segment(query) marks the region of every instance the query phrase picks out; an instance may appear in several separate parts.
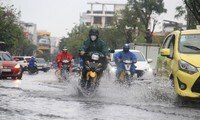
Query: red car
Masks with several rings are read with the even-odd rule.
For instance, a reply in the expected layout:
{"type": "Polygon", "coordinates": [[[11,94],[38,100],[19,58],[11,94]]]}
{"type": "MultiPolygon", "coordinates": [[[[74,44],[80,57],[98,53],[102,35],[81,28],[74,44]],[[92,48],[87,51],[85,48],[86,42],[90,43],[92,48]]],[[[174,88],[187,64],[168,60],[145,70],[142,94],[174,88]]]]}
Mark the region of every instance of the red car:
{"type": "Polygon", "coordinates": [[[1,68],[0,72],[1,70],[0,78],[2,79],[9,78],[9,77],[13,79],[21,79],[22,77],[22,69],[20,65],[21,64],[19,64],[14,60],[12,58],[9,52],[0,51],[0,58],[1,68]]]}

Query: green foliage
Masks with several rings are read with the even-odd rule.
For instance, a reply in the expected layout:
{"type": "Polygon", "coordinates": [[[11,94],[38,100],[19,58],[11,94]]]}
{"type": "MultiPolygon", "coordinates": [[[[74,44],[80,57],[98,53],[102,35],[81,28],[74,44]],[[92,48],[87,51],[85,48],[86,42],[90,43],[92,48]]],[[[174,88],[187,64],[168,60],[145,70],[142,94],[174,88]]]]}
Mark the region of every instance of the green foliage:
{"type": "Polygon", "coordinates": [[[35,57],[39,58],[43,58],[47,61],[50,60],[50,54],[37,54],[37,56],[35,57]]]}
{"type": "MultiPolygon", "coordinates": [[[[144,38],[146,32],[149,27],[149,21],[152,14],[160,14],[167,11],[164,7],[164,3],[163,0],[128,0],[128,3],[125,9],[121,11],[122,15],[122,19],[119,19],[118,21],[117,16],[114,23],[118,30],[122,32],[125,36],[126,39],[131,39],[130,42],[145,42],[145,36],[144,38]],[[131,35],[129,34],[132,33],[131,35]]],[[[151,33],[154,31],[154,27],[153,30],[152,29],[151,33]]]]}
{"type": "Polygon", "coordinates": [[[187,21],[187,28],[189,29],[193,29],[197,27],[195,26],[200,24],[200,16],[199,12],[200,6],[200,1],[198,0],[183,0],[183,4],[185,5],[178,6],[176,7],[177,15],[176,13],[175,18],[179,18],[183,16],[185,16],[185,18],[187,21]]]}
{"type": "Polygon", "coordinates": [[[108,46],[110,49],[121,48],[125,42],[125,36],[123,32],[118,30],[119,29],[113,28],[107,28],[103,29],[100,29],[100,38],[102,38],[108,45],[108,46]]]}
{"type": "Polygon", "coordinates": [[[179,18],[186,14],[186,12],[185,7],[181,6],[178,6],[175,8],[178,13],[177,14],[176,13],[174,17],[177,18],[179,18]]]}
{"type": "Polygon", "coordinates": [[[20,14],[15,12],[17,11],[11,7],[13,7],[14,6],[9,6],[5,7],[0,5],[0,41],[4,41],[5,42],[8,49],[9,51],[14,45],[15,41],[22,38],[23,34],[22,30],[19,25],[16,24],[17,22],[18,17],[16,17],[20,14]]]}
{"type": "MultiPolygon", "coordinates": [[[[78,57],[79,53],[79,51],[80,47],[84,40],[86,40],[88,37],[89,31],[91,28],[84,25],[79,25],[81,26],[76,26],[72,29],[71,33],[67,34],[70,36],[67,38],[62,38],[60,43],[59,46],[60,51],[63,46],[67,46],[67,47],[73,55],[74,57],[78,57]]],[[[124,34],[119,31],[118,29],[114,28],[108,28],[100,29],[99,27],[99,33],[100,33],[99,37],[105,41],[111,49],[120,48],[124,44],[125,38],[124,34]]]]}
{"type": "Polygon", "coordinates": [[[140,22],[145,26],[145,30],[149,29],[148,28],[148,25],[150,18],[152,14],[160,14],[164,12],[168,12],[167,11],[164,7],[164,3],[163,0],[128,0],[128,5],[131,10],[134,14],[135,15],[136,15],[138,19],[139,17],[140,22]]]}
{"type": "Polygon", "coordinates": [[[37,48],[37,46],[31,43],[30,40],[26,39],[22,39],[20,45],[18,41],[14,41],[16,42],[11,50],[13,51],[11,52],[15,55],[27,56],[31,56],[35,53],[33,52],[36,52],[37,48]]]}
{"type": "Polygon", "coordinates": [[[83,25],[77,26],[77,25],[72,29],[71,33],[68,33],[69,37],[67,38],[62,38],[61,41],[59,45],[59,47],[60,51],[63,47],[63,46],[67,46],[67,47],[69,50],[75,57],[78,56],[78,50],[79,50],[82,43],[88,36],[88,33],[90,28],[87,27],[83,25]]]}
{"type": "MultiPolygon", "coordinates": [[[[148,19],[153,13],[157,14],[161,14],[162,13],[167,11],[165,10],[163,0],[128,0],[128,4],[125,9],[121,11],[122,13],[122,19],[119,19],[119,16],[115,15],[114,19],[113,17],[113,22],[112,27],[107,28],[99,29],[100,33],[100,38],[101,38],[107,43],[109,48],[114,49],[121,48],[126,41],[127,39],[127,29],[131,33],[128,38],[132,38],[130,42],[137,42],[135,43],[145,42],[144,36],[146,31],[148,27],[148,19]]],[[[75,57],[78,56],[78,49],[79,51],[81,45],[85,39],[87,39],[90,28],[83,25],[78,25],[80,26],[75,26],[70,33],[68,33],[69,37],[67,38],[62,38],[58,48],[62,48],[63,46],[67,46],[70,51],[75,57]]]]}
{"type": "Polygon", "coordinates": [[[3,6],[1,3],[0,6],[0,41],[2,41],[6,43],[6,47],[9,52],[11,52],[12,55],[32,55],[34,50],[36,50],[36,46],[31,43],[30,40],[26,39],[25,39],[22,27],[17,23],[19,23],[18,21],[20,14],[20,12],[17,12],[16,9],[13,8],[13,5],[7,6],[3,6]]]}

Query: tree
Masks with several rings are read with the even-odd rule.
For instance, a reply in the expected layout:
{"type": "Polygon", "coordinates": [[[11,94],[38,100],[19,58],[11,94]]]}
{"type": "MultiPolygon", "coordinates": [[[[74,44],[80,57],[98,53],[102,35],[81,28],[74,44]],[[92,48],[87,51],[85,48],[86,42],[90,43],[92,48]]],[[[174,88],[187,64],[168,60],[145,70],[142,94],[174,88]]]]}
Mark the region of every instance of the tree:
{"type": "Polygon", "coordinates": [[[78,56],[78,50],[79,50],[82,43],[88,36],[88,33],[90,28],[89,28],[84,25],[77,25],[70,31],[72,32],[68,33],[68,37],[66,38],[62,38],[59,44],[59,48],[60,50],[64,47],[62,46],[67,46],[67,47],[73,55],[74,57],[78,56]]]}
{"type": "Polygon", "coordinates": [[[168,12],[167,11],[164,7],[164,3],[163,0],[128,0],[128,4],[130,7],[132,11],[136,15],[137,15],[141,23],[145,26],[145,30],[147,30],[149,26],[149,22],[152,14],[157,14],[159,15],[164,12],[168,12]]]}
{"type": "MultiPolygon", "coordinates": [[[[160,14],[168,11],[164,8],[164,4],[163,0],[128,0],[128,3],[125,10],[122,11],[122,19],[120,20],[119,21],[117,25],[119,29],[120,29],[123,31],[127,31],[126,34],[127,34],[127,38],[132,39],[131,41],[137,38],[142,40],[141,37],[147,35],[146,33],[148,31],[149,27],[150,17],[151,19],[152,14],[160,14]],[[129,34],[132,33],[131,35],[129,34]]],[[[155,24],[151,32],[151,34],[147,34],[149,35],[153,35],[152,34],[154,30],[155,24]]],[[[153,36],[147,36],[145,38],[151,37],[153,36]]]]}
{"type": "Polygon", "coordinates": [[[16,40],[14,43],[14,46],[9,50],[11,51],[13,55],[26,56],[31,56],[35,53],[33,52],[36,52],[37,48],[37,46],[31,43],[29,39],[24,39],[20,40],[16,40]]]}
{"type": "Polygon", "coordinates": [[[18,13],[17,13],[15,9],[14,10],[12,4],[11,6],[7,6],[7,7],[1,5],[0,8],[0,40],[5,42],[7,47],[8,48],[12,48],[14,44],[14,40],[15,41],[22,38],[23,37],[23,33],[22,30],[19,25],[16,24],[17,22],[18,17],[16,17],[20,14],[18,13]]]}
{"type": "Polygon", "coordinates": [[[133,13],[132,11],[128,5],[127,5],[124,10],[121,10],[121,12],[122,16],[119,16],[118,17],[117,13],[113,20],[114,22],[113,21],[113,26],[117,27],[112,29],[115,29],[116,33],[120,34],[121,35],[120,37],[121,39],[125,39],[125,42],[128,43],[133,42],[132,40],[137,38],[139,34],[138,35],[138,30],[136,29],[142,29],[142,28],[139,24],[137,17],[137,16],[134,11],[133,13]],[[119,18],[121,17],[121,19],[119,18]]]}
{"type": "Polygon", "coordinates": [[[23,28],[17,23],[19,23],[18,21],[20,14],[20,12],[17,12],[13,5],[3,6],[1,3],[0,6],[0,41],[1,41],[5,42],[7,50],[12,54],[17,55],[32,55],[34,50],[36,50],[36,46],[31,43],[30,40],[26,39],[24,35],[23,28]]]}
{"type": "Polygon", "coordinates": [[[189,29],[193,29],[197,27],[195,26],[200,24],[200,17],[199,13],[200,5],[200,1],[198,0],[183,0],[184,7],[183,5],[179,6],[176,7],[177,15],[176,13],[175,18],[179,18],[184,15],[185,15],[185,19],[187,20],[187,28],[189,29]]]}

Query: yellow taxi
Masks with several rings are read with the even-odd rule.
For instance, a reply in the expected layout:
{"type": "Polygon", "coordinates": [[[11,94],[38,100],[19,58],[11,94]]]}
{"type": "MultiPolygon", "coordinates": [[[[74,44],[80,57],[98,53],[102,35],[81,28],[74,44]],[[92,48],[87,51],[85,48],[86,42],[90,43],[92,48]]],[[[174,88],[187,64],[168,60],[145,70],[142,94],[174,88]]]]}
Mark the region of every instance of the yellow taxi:
{"type": "Polygon", "coordinates": [[[160,50],[160,53],[157,60],[157,66],[156,75],[160,76],[160,78],[166,78],[166,77],[171,80],[174,86],[175,90],[176,93],[183,98],[187,97],[192,98],[200,98],[200,30],[196,29],[192,29],[194,30],[175,31],[169,34],[165,39],[160,50]]]}

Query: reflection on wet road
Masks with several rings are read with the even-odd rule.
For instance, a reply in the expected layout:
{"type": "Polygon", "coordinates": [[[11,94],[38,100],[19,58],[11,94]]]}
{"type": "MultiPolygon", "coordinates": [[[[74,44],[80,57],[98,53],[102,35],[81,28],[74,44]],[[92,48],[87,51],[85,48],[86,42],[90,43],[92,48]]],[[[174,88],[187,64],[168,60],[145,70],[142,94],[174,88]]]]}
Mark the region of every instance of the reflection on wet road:
{"type": "Polygon", "coordinates": [[[82,120],[141,120],[200,120],[200,114],[199,107],[195,104],[189,107],[179,107],[174,104],[175,102],[176,95],[174,95],[172,86],[170,88],[170,83],[152,80],[135,81],[132,87],[128,88],[114,84],[113,80],[109,80],[104,77],[101,82],[100,86],[96,95],[90,98],[80,96],[77,90],[78,81],[78,77],[72,77],[70,83],[58,82],[53,70],[46,73],[42,72],[36,75],[29,75],[24,73],[22,80],[0,80],[0,120],[50,120],[48,119],[56,120],[65,120],[67,119],[82,120]]]}

